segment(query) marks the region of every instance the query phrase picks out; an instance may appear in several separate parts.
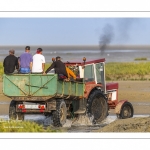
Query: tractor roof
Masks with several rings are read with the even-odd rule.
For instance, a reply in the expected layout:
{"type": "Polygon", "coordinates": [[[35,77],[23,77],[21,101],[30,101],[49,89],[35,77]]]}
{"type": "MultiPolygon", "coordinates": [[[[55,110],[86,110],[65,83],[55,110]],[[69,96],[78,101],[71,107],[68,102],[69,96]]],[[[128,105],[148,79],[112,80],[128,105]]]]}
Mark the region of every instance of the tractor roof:
{"type": "Polygon", "coordinates": [[[101,58],[103,59],[89,60],[91,61],[85,61],[85,64],[82,60],[82,62],[67,62],[69,61],[63,63],[66,65],[77,65],[81,66],[87,64],[97,63],[101,62],[105,62],[105,58],[101,58]]]}

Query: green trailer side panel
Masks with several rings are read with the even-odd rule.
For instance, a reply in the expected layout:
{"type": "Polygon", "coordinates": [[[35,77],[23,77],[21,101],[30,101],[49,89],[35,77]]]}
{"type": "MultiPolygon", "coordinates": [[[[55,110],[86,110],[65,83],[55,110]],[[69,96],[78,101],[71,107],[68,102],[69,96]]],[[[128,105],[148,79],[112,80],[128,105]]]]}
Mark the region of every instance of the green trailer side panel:
{"type": "Polygon", "coordinates": [[[30,74],[24,74],[6,75],[4,73],[3,78],[3,93],[8,96],[43,96],[51,96],[56,94],[57,90],[57,75],[48,75],[30,74]]]}
{"type": "Polygon", "coordinates": [[[35,97],[45,97],[49,98],[50,97],[55,97],[53,96],[57,95],[57,97],[62,97],[71,96],[75,97],[84,96],[84,88],[85,84],[81,82],[67,82],[59,80],[58,79],[57,74],[49,74],[45,75],[37,74],[23,74],[5,75],[4,73],[3,78],[3,92],[6,96],[11,97],[35,97]]]}
{"type": "Polygon", "coordinates": [[[57,87],[57,94],[62,95],[64,94],[64,82],[59,80],[58,79],[57,85],[58,89],[57,87]]]}
{"type": "Polygon", "coordinates": [[[62,81],[58,81],[58,83],[57,88],[58,86],[57,93],[58,95],[73,96],[78,96],[76,97],[80,96],[84,96],[84,88],[85,84],[80,82],[81,83],[75,82],[69,82],[71,81],[67,82],[69,81],[66,82],[62,81]]]}
{"type": "Polygon", "coordinates": [[[71,82],[64,82],[64,95],[71,95],[71,82]]]}
{"type": "Polygon", "coordinates": [[[77,96],[76,93],[76,84],[78,83],[72,82],[71,83],[71,95],[73,95],[77,96]]]}
{"type": "Polygon", "coordinates": [[[76,84],[76,91],[78,96],[83,96],[84,94],[84,84],[79,82],[79,83],[76,84]]]}

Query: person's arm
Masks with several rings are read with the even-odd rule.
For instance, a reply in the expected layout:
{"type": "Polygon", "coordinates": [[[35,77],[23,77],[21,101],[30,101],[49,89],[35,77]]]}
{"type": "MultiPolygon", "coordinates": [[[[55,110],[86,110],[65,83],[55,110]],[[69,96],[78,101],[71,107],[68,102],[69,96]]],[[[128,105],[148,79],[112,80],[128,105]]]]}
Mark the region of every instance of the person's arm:
{"type": "Polygon", "coordinates": [[[47,74],[51,69],[55,68],[55,63],[53,62],[49,68],[45,71],[45,74],[47,74]]]}
{"type": "Polygon", "coordinates": [[[18,57],[18,68],[19,66],[18,70],[21,68],[20,63],[20,57],[18,57]]]}
{"type": "Polygon", "coordinates": [[[3,67],[5,67],[5,58],[3,62],[3,67]]]}
{"type": "Polygon", "coordinates": [[[31,54],[30,56],[30,71],[32,72],[33,60],[33,56],[31,54]]]}
{"type": "Polygon", "coordinates": [[[19,64],[18,59],[17,57],[15,64],[16,69],[18,70],[19,68],[19,64]]]}
{"type": "Polygon", "coordinates": [[[33,62],[30,62],[30,71],[32,71],[32,68],[33,62]]]}
{"type": "Polygon", "coordinates": [[[45,72],[44,73],[45,68],[45,63],[42,63],[42,68],[44,74],[45,72]]]}

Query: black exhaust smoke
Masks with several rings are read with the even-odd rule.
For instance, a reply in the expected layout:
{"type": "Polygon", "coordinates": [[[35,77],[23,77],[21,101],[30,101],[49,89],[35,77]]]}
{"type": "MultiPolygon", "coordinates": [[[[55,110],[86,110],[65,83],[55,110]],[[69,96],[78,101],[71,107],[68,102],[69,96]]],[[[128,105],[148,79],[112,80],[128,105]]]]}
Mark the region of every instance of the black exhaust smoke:
{"type": "Polygon", "coordinates": [[[113,29],[113,28],[110,24],[106,24],[104,28],[103,27],[103,32],[101,36],[100,37],[99,43],[101,55],[103,55],[104,51],[105,50],[107,45],[110,43],[111,43],[112,40],[114,36],[113,29]]]}

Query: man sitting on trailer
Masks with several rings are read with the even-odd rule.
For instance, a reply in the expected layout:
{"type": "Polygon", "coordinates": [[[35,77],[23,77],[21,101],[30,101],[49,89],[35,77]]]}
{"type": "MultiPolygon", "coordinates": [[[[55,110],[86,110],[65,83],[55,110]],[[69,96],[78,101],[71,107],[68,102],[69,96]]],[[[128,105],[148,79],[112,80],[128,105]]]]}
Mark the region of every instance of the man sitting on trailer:
{"type": "Polygon", "coordinates": [[[42,48],[38,48],[36,53],[33,57],[33,64],[32,69],[32,73],[40,74],[44,72],[45,64],[45,58],[42,54],[43,50],[42,48]]]}
{"type": "Polygon", "coordinates": [[[58,56],[56,57],[56,61],[53,61],[53,63],[51,65],[43,74],[47,74],[50,70],[54,68],[55,69],[55,73],[58,74],[58,78],[61,79],[67,79],[68,77],[68,76],[65,65],[61,60],[61,58],[62,57],[58,56]]]}
{"type": "Polygon", "coordinates": [[[14,56],[15,51],[11,49],[10,51],[9,49],[9,55],[5,58],[3,62],[4,72],[6,74],[10,74],[17,73],[19,68],[18,59],[15,55],[14,56]]]}
{"type": "Polygon", "coordinates": [[[30,46],[26,46],[25,48],[25,52],[22,54],[21,55],[19,59],[19,66],[20,68],[19,73],[23,74],[27,74],[31,72],[32,68],[33,59],[31,54],[30,53],[30,46]]]}

